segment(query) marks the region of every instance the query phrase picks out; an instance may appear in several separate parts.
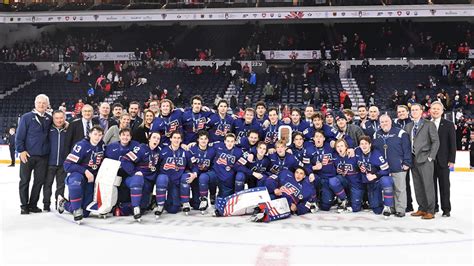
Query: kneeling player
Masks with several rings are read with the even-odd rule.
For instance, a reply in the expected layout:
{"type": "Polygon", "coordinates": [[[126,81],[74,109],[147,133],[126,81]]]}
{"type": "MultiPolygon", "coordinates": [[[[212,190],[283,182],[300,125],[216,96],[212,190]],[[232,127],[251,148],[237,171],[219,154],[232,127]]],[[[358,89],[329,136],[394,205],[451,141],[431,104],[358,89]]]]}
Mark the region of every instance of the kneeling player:
{"type": "Polygon", "coordinates": [[[233,133],[229,133],[225,136],[224,143],[214,145],[216,150],[216,155],[213,164],[213,169],[217,176],[217,183],[219,190],[218,197],[224,198],[236,192],[243,190],[245,181],[244,166],[247,162],[242,156],[243,155],[241,149],[235,146],[236,141],[236,137],[233,133]]]}
{"type": "Polygon", "coordinates": [[[247,166],[244,170],[247,178],[248,188],[259,187],[265,187],[265,182],[268,177],[268,172],[270,164],[270,161],[266,155],[267,151],[267,144],[261,140],[257,145],[256,156],[251,156],[252,160],[249,159],[247,166]]]}
{"type": "MultiPolygon", "coordinates": [[[[213,147],[208,146],[209,140],[209,135],[207,131],[201,130],[198,133],[197,143],[199,144],[190,148],[192,166],[190,171],[198,176],[199,192],[199,197],[200,201],[199,206],[199,211],[204,212],[208,206],[208,194],[210,191],[210,198],[211,204],[214,204],[217,187],[217,177],[215,172],[211,168],[211,163],[213,162],[215,155],[215,151],[213,147]]],[[[193,198],[195,198],[195,187],[193,187],[193,198]]],[[[189,195],[189,185],[188,190],[183,192],[187,195],[189,195]]],[[[192,186],[196,182],[190,179],[192,186]]]]}
{"type": "Polygon", "coordinates": [[[391,209],[394,205],[393,196],[393,180],[391,176],[389,176],[389,165],[378,150],[372,150],[372,142],[371,138],[367,136],[360,137],[360,149],[356,149],[356,155],[359,167],[362,174],[362,182],[367,183],[368,198],[370,206],[374,213],[379,214],[383,213],[384,216],[388,217],[391,213],[391,209]]]}
{"type": "Polygon", "coordinates": [[[89,135],[89,140],[84,139],[75,144],[71,152],[67,157],[64,163],[64,168],[68,175],[66,179],[66,184],[69,191],[69,202],[60,196],[58,197],[58,209],[59,213],[63,213],[66,210],[74,215],[74,220],[79,224],[80,224],[83,217],[87,217],[90,213],[84,210],[93,199],[95,177],[104,157],[104,144],[102,140],[103,134],[103,129],[97,125],[91,128],[89,135]]]}
{"type": "Polygon", "coordinates": [[[181,132],[175,131],[170,134],[170,145],[163,147],[160,156],[161,158],[160,171],[156,179],[156,196],[157,206],[154,210],[157,219],[161,215],[164,209],[169,213],[178,213],[183,203],[183,210],[186,214],[190,211],[189,196],[189,188],[184,188],[182,193],[180,193],[180,187],[189,186],[198,175],[194,173],[184,173],[191,161],[190,154],[181,148],[182,138],[181,132]]]}
{"type": "MultiPolygon", "coordinates": [[[[159,146],[160,140],[160,134],[156,132],[152,132],[149,137],[148,144],[142,144],[139,146],[134,148],[121,158],[121,163],[122,169],[126,172],[128,177],[125,180],[125,184],[130,190],[131,206],[132,204],[134,219],[139,221],[142,213],[141,209],[145,209],[150,203],[150,198],[153,188],[153,183],[156,179],[157,167],[159,163],[161,150],[159,146]]],[[[122,212],[126,215],[126,211],[122,212]]]]}
{"type": "Polygon", "coordinates": [[[360,173],[358,167],[358,161],[356,157],[349,157],[349,146],[345,139],[338,139],[335,143],[335,148],[337,152],[335,159],[335,163],[338,174],[345,178],[349,186],[351,206],[353,212],[357,212],[361,210],[363,197],[364,193],[364,186],[362,182],[360,173]]]}
{"type": "Polygon", "coordinates": [[[278,198],[285,198],[288,202],[290,209],[293,214],[300,215],[306,214],[312,210],[316,212],[316,206],[315,202],[316,198],[316,191],[313,184],[314,178],[305,178],[306,174],[303,167],[297,167],[295,171],[293,172],[286,170],[281,171],[277,179],[269,178],[267,182],[267,186],[268,190],[273,192],[278,198]]]}
{"type": "Polygon", "coordinates": [[[341,212],[347,209],[348,202],[345,190],[348,186],[348,183],[346,179],[340,175],[338,175],[334,164],[335,154],[329,143],[325,142],[325,137],[323,131],[317,129],[314,135],[314,146],[310,154],[310,167],[306,171],[315,171],[318,176],[317,184],[315,184],[321,191],[320,210],[329,211],[332,205],[335,194],[341,202],[340,206],[338,207],[338,211],[341,212]]]}

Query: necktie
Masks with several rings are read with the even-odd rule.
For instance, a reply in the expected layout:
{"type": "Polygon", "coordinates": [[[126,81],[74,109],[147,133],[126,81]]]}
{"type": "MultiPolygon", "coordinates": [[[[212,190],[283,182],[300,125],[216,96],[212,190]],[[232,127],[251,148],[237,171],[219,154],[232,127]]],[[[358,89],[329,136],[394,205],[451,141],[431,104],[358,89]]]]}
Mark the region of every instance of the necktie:
{"type": "Polygon", "coordinates": [[[412,153],[415,154],[415,151],[414,140],[417,133],[418,127],[418,123],[415,123],[413,129],[412,144],[412,153]]]}
{"type": "Polygon", "coordinates": [[[87,123],[86,133],[86,137],[88,137],[88,135],[91,129],[91,123],[89,120],[87,123]]]}

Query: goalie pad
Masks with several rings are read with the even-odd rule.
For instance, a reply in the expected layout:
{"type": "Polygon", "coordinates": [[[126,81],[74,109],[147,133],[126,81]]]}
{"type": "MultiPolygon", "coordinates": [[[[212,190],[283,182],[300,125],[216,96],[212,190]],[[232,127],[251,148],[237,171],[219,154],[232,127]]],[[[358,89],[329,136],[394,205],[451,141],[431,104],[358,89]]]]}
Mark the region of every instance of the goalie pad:
{"type": "Polygon", "coordinates": [[[269,222],[273,221],[287,218],[291,216],[291,211],[288,202],[285,198],[281,198],[270,201],[271,202],[260,203],[257,208],[258,208],[258,212],[254,213],[253,217],[252,217],[251,221],[258,222],[269,222]]]}
{"type": "Polygon", "coordinates": [[[117,173],[120,167],[120,161],[110,159],[106,158],[102,163],[98,173],[95,181],[94,194],[94,198],[92,202],[88,205],[86,209],[92,213],[98,215],[106,214],[110,212],[115,205],[117,201],[118,195],[118,191],[117,187],[120,186],[122,179],[117,173]]]}
{"type": "Polygon", "coordinates": [[[220,216],[236,216],[248,214],[252,214],[256,206],[261,203],[267,202],[271,200],[268,192],[265,187],[257,187],[241,191],[226,197],[227,198],[217,198],[216,201],[215,207],[220,216]]]}

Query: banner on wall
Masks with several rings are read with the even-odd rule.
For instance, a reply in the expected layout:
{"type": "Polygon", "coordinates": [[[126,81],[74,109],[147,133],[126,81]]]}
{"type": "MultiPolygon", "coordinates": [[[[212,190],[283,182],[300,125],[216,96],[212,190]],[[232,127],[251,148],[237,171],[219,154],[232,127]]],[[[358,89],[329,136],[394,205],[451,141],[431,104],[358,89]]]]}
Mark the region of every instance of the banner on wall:
{"type": "Polygon", "coordinates": [[[235,20],[289,20],[334,19],[379,18],[385,18],[450,17],[474,17],[474,5],[469,5],[465,8],[437,7],[426,5],[426,7],[411,8],[410,6],[388,7],[381,8],[377,6],[363,7],[358,10],[353,7],[349,10],[344,10],[344,7],[336,7],[331,10],[312,7],[282,7],[277,10],[269,8],[220,9],[174,10],[163,10],[150,12],[142,10],[96,11],[83,11],[63,12],[59,11],[30,14],[6,13],[2,13],[3,18],[0,23],[48,23],[109,22],[184,21],[212,21],[235,20]]]}
{"type": "MultiPolygon", "coordinates": [[[[266,61],[267,60],[312,60],[321,59],[321,51],[319,50],[263,50],[262,52],[265,56],[266,61]]],[[[330,51],[328,49],[329,53],[330,55],[330,51]]],[[[326,50],[326,55],[328,54],[326,50]]]]}
{"type": "Polygon", "coordinates": [[[81,53],[83,54],[84,61],[128,61],[137,60],[136,56],[135,56],[134,52],[85,52],[81,53]]]}

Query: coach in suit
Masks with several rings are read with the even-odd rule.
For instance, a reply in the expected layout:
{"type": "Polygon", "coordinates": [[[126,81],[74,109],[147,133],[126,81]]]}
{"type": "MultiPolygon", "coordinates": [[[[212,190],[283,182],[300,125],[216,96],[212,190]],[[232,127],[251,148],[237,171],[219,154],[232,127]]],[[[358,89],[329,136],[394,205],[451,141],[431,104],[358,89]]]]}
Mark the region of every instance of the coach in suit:
{"type": "Polygon", "coordinates": [[[79,141],[83,139],[88,135],[88,131],[93,125],[92,120],[93,112],[93,108],[91,105],[85,104],[81,110],[82,118],[75,120],[69,124],[64,143],[65,147],[65,155],[69,154],[75,144],[79,141]]]}
{"type": "Polygon", "coordinates": [[[433,176],[435,192],[435,212],[439,211],[438,198],[438,183],[440,194],[441,208],[443,212],[442,217],[449,217],[451,209],[450,198],[450,182],[449,178],[450,172],[449,168],[454,166],[456,154],[456,136],[454,124],[450,121],[442,118],[444,107],[442,103],[438,101],[436,101],[431,104],[430,113],[433,121],[437,128],[440,144],[434,165],[434,176],[433,176]]]}
{"type": "Polygon", "coordinates": [[[434,164],[439,147],[439,138],[435,124],[427,119],[422,118],[422,106],[417,103],[411,105],[411,112],[413,121],[408,124],[406,128],[410,136],[412,147],[413,165],[412,172],[416,199],[419,206],[418,211],[411,214],[411,216],[420,217],[423,219],[433,219],[435,211],[435,195],[433,178],[434,164]]]}

